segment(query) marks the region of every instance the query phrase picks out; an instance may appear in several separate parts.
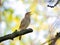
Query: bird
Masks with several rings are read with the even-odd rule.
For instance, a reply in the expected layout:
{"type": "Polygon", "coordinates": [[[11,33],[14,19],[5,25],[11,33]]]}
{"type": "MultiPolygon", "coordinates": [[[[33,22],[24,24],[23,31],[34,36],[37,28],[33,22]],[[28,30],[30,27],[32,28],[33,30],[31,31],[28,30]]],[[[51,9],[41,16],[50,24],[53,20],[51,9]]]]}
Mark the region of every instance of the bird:
{"type": "MultiPolygon", "coordinates": [[[[26,29],[29,25],[31,21],[30,22],[31,18],[30,20],[31,12],[27,12],[25,15],[25,16],[21,21],[19,28],[19,30],[21,30],[26,29]]],[[[23,36],[19,36],[19,40],[21,40],[21,37],[23,36]]]]}

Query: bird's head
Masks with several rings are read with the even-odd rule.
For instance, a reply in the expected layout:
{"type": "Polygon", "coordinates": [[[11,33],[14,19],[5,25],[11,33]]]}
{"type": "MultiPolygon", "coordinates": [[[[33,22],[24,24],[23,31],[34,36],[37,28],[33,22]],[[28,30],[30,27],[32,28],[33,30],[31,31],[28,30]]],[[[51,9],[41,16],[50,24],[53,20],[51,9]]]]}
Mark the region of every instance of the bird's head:
{"type": "Polygon", "coordinates": [[[25,15],[25,17],[30,17],[31,16],[31,12],[27,12],[25,15]]]}

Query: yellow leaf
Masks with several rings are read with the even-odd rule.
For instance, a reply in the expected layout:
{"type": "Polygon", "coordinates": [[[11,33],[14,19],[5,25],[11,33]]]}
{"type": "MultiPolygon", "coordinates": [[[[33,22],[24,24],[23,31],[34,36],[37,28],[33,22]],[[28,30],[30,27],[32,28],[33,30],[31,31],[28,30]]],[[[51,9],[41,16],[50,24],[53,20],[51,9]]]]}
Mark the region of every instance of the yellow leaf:
{"type": "Polygon", "coordinates": [[[56,41],[55,45],[60,45],[60,38],[56,41]]]}
{"type": "Polygon", "coordinates": [[[48,24],[43,23],[40,28],[41,29],[45,30],[48,29],[48,24]]]}
{"type": "Polygon", "coordinates": [[[34,0],[30,7],[31,14],[32,13],[34,13],[38,2],[38,0],[34,0]]]}
{"type": "Polygon", "coordinates": [[[15,30],[19,28],[20,24],[20,19],[15,17],[14,16],[13,21],[17,24],[13,27],[12,28],[13,33],[15,30]]]}

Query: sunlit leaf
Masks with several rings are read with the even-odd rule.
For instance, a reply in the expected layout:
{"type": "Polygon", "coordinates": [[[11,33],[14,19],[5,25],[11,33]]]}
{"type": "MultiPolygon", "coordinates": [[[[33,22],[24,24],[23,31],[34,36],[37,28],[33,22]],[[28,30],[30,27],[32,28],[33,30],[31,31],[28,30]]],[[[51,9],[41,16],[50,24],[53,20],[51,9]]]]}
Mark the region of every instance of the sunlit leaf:
{"type": "Polygon", "coordinates": [[[34,0],[30,7],[30,10],[32,14],[35,13],[36,5],[37,7],[38,0],[34,0]]]}
{"type": "Polygon", "coordinates": [[[55,45],[60,45],[60,38],[56,41],[55,45]]]}

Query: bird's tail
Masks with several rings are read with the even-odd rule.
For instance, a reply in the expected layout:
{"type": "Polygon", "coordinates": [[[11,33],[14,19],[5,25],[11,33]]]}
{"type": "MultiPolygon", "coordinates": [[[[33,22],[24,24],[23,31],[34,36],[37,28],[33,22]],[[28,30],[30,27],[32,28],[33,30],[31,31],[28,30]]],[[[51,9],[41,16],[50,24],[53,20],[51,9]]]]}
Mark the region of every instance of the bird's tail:
{"type": "Polygon", "coordinates": [[[21,40],[21,36],[19,36],[19,40],[21,40]]]}

